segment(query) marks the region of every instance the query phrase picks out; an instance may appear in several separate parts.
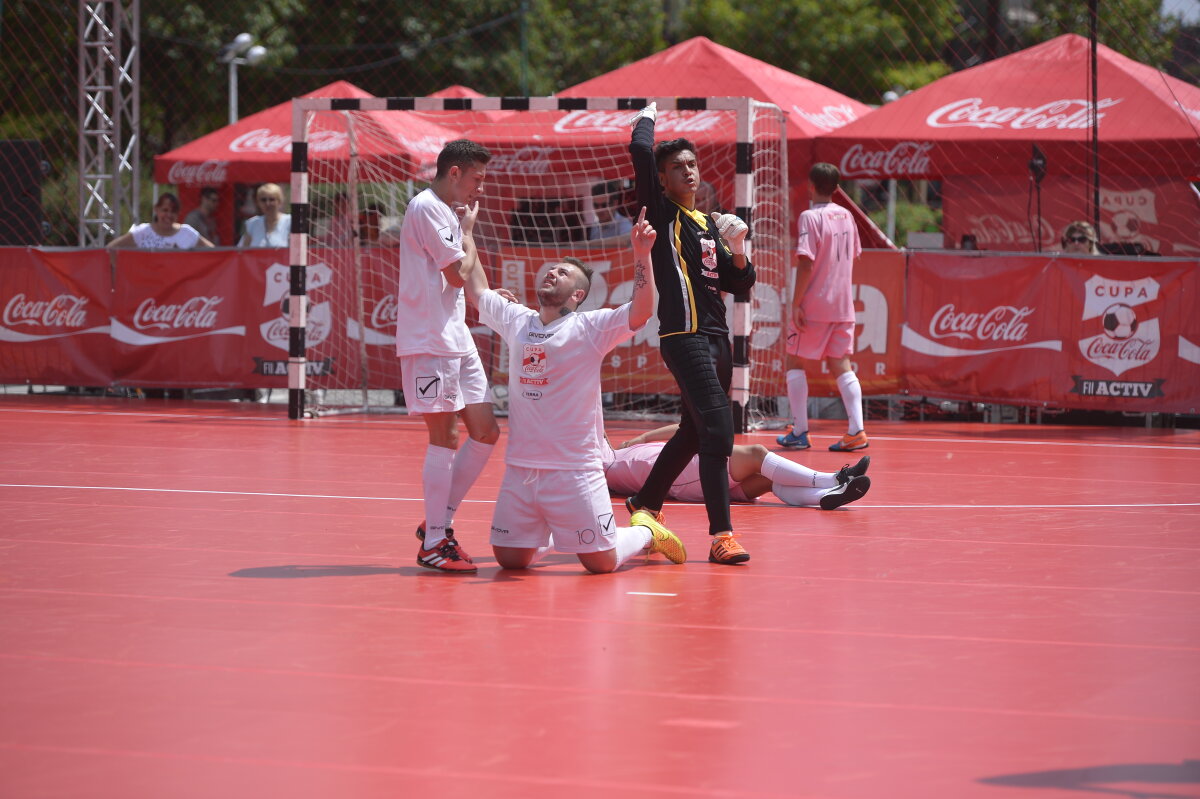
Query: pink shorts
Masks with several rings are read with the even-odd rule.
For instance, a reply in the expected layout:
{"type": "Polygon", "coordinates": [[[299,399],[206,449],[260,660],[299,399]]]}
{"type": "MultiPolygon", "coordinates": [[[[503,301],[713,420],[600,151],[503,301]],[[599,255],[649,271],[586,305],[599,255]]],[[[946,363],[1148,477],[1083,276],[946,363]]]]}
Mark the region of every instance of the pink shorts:
{"type": "Polygon", "coordinates": [[[789,319],[787,345],[788,354],[804,359],[813,360],[828,358],[839,358],[853,354],[855,322],[831,322],[809,321],[803,331],[797,331],[789,319]]]}

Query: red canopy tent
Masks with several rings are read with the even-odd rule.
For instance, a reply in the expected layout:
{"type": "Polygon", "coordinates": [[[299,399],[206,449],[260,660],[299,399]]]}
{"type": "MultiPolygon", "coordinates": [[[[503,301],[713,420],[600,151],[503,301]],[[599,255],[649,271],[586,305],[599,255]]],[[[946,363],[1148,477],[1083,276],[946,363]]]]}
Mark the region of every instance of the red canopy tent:
{"type": "MultiPolygon", "coordinates": [[[[945,182],[946,233],[976,236],[981,247],[1027,249],[1033,244],[1026,212],[1032,147],[1036,144],[1045,156],[1047,179],[1040,189],[1046,202],[1040,235],[1043,244],[1057,242],[1056,232],[1072,219],[1087,218],[1088,180],[1091,166],[1090,85],[1090,44],[1084,37],[1068,34],[1011,55],[945,77],[816,140],[816,158],[838,164],[846,178],[942,178],[945,182]]],[[[1098,51],[1099,168],[1104,192],[1101,203],[1109,239],[1122,239],[1132,223],[1128,217],[1114,219],[1120,206],[1137,205],[1141,222],[1169,228],[1174,241],[1200,247],[1195,223],[1197,204],[1186,183],[1200,176],[1200,90],[1100,45],[1098,51]],[[1163,219],[1181,210],[1191,216],[1193,224],[1163,219]],[[1146,208],[1145,190],[1157,192],[1153,208],[1146,208]]]]}
{"type": "MultiPolygon", "coordinates": [[[[185,214],[195,204],[200,188],[213,185],[223,193],[218,222],[222,231],[232,231],[234,184],[256,184],[269,181],[286,184],[291,174],[292,104],[289,100],[219,129],[154,159],[155,182],[178,186],[185,214]]],[[[365,163],[384,158],[399,179],[408,179],[431,167],[445,142],[458,137],[458,132],[416,112],[362,112],[373,127],[373,136],[360,138],[357,158],[365,163]]],[[[349,138],[342,112],[313,114],[309,131],[310,157],[335,165],[350,162],[349,138]]],[[[375,96],[346,81],[337,81],[303,96],[308,97],[368,98],[375,96]]]]}

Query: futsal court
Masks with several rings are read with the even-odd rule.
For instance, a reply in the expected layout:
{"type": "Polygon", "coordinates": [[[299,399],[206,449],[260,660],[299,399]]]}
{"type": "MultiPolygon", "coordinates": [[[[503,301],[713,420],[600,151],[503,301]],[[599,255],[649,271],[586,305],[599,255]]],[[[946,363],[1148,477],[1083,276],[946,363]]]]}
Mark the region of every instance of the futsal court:
{"type": "MultiPolygon", "coordinates": [[[[870,421],[871,491],[860,501],[833,512],[785,507],[770,497],[732,512],[752,561],[742,567],[709,564],[704,508],[670,503],[666,520],[690,548],[686,565],[658,559],[607,575],[588,575],[570,555],[551,555],[528,573],[498,571],[486,542],[505,438],[457,516],[458,539],[481,566],[474,577],[437,573],[415,565],[425,428],[410,417],[338,417],[289,423],[276,405],[10,395],[0,399],[0,797],[183,798],[198,797],[483,798],[786,797],[836,798],[1200,797],[1200,430],[870,421]]],[[[813,449],[786,456],[828,472],[859,456],[827,452],[845,422],[817,421],[813,449]]],[[[614,423],[616,441],[651,424],[614,423]]],[[[775,431],[738,437],[774,447],[775,431]]]]}

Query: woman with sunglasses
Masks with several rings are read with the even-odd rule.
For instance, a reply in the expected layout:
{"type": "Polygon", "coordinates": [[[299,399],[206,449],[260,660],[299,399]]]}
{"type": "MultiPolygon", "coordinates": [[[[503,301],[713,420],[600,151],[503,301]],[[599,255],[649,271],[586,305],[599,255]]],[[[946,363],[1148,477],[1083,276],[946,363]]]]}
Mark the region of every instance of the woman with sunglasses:
{"type": "Polygon", "coordinates": [[[1101,254],[1098,248],[1098,237],[1094,228],[1090,223],[1083,221],[1075,221],[1068,225],[1063,234],[1061,242],[1063,248],[1062,252],[1066,254],[1078,254],[1097,255],[1101,254]]]}

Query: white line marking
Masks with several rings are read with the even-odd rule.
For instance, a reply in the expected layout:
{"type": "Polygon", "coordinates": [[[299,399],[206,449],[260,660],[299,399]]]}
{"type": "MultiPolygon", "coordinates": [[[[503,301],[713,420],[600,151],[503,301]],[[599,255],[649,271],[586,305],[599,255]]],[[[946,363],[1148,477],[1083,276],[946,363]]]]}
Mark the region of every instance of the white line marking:
{"type": "MultiPolygon", "coordinates": [[[[0,488],[118,491],[259,497],[303,498],[345,500],[370,500],[392,502],[423,502],[421,497],[402,497],[306,494],[275,492],[260,492],[109,486],[40,484],[0,484],[0,488]]],[[[1010,510],[1043,509],[1130,508],[1149,508],[1200,507],[1200,502],[1184,503],[1122,503],[1100,504],[1072,503],[1050,504],[980,504],[878,505],[860,506],[861,508],[903,510],[980,509],[1001,509],[1010,510]]],[[[496,500],[476,500],[466,499],[465,503],[494,504],[496,500]]],[[[758,503],[756,507],[791,507],[775,503],[758,503]]],[[[666,505],[682,507],[695,506],[690,503],[671,502],[666,505]]]]}
{"type": "Polygon", "coordinates": [[[671,597],[678,596],[678,594],[674,593],[641,592],[639,591],[627,591],[626,593],[631,595],[650,596],[658,596],[671,597]]]}
{"type": "MultiPolygon", "coordinates": [[[[929,438],[901,436],[889,436],[871,435],[870,440],[875,441],[913,442],[945,444],[978,444],[1069,447],[1150,449],[1188,451],[1200,451],[1200,445],[1172,445],[1141,443],[1130,444],[1102,442],[1037,441],[1008,439],[929,438]]],[[[770,434],[750,433],[751,436],[758,437],[775,438],[770,434]]]]}

